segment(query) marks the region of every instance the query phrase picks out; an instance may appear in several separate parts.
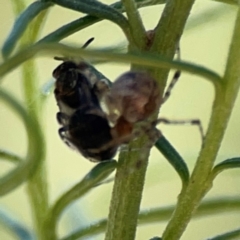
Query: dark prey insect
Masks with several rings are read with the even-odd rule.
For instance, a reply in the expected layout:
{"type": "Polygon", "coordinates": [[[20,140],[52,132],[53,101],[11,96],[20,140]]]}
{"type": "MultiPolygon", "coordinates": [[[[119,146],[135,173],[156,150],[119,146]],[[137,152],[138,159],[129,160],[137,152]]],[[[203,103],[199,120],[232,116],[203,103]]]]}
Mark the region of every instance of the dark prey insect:
{"type": "Polygon", "coordinates": [[[57,114],[57,120],[62,126],[59,130],[59,135],[66,144],[76,149],[85,157],[94,161],[98,161],[110,159],[116,154],[117,146],[112,146],[101,151],[98,151],[98,148],[106,144],[112,140],[111,129],[105,114],[102,110],[99,101],[99,87],[99,83],[92,83],[89,79],[89,75],[85,76],[87,63],[82,62],[78,63],[68,60],[66,60],[53,71],[53,76],[56,80],[55,88],[54,92],[56,100],[60,110],[57,114]],[[89,151],[90,148],[94,151],[89,151]]]}

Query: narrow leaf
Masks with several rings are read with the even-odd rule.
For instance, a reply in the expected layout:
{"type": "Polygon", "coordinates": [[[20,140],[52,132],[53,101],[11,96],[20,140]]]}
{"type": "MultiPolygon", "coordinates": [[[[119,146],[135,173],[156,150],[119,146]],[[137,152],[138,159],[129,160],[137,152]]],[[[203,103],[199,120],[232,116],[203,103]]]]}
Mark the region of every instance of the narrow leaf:
{"type": "Polygon", "coordinates": [[[214,1],[228,4],[233,5],[239,5],[239,4],[238,0],[212,0],[214,1]]]}
{"type": "Polygon", "coordinates": [[[66,46],[62,44],[56,43],[44,43],[40,44],[37,44],[27,48],[18,53],[14,57],[10,58],[0,65],[0,77],[4,76],[8,72],[20,65],[23,62],[33,57],[37,54],[41,53],[45,55],[52,56],[60,54],[67,56],[76,57],[80,56],[85,58],[106,59],[113,61],[119,62],[130,63],[134,63],[139,65],[160,68],[171,68],[189,72],[189,73],[196,74],[205,78],[209,80],[214,84],[218,85],[222,82],[222,78],[216,73],[211,70],[201,66],[181,61],[174,61],[170,59],[156,54],[148,53],[130,53],[126,54],[120,53],[111,53],[108,51],[94,50],[90,50],[82,49],[66,46]]]}
{"type": "Polygon", "coordinates": [[[240,229],[236,229],[238,230],[235,230],[219,235],[212,238],[207,239],[209,240],[239,240],[240,238],[240,229]]]}
{"type": "MultiPolygon", "coordinates": [[[[231,197],[227,198],[218,198],[205,201],[202,203],[193,216],[194,218],[206,216],[205,217],[215,214],[229,213],[230,211],[235,212],[240,209],[240,198],[234,198],[231,197]]],[[[169,220],[176,206],[164,206],[166,207],[161,207],[142,210],[139,215],[138,222],[139,225],[149,224],[156,223],[165,222],[169,220]]],[[[62,240],[74,240],[79,239],[83,237],[91,237],[101,233],[105,231],[107,223],[107,219],[102,219],[89,226],[84,227],[80,228],[73,233],[61,239],[62,240]]]]}
{"type": "Polygon", "coordinates": [[[184,160],[164,136],[161,136],[155,144],[155,147],[165,156],[168,161],[173,167],[176,171],[180,177],[182,181],[183,186],[184,186],[188,183],[189,179],[189,171],[187,166],[184,160]]]}
{"type": "Polygon", "coordinates": [[[32,240],[34,239],[33,235],[23,223],[14,216],[13,216],[8,212],[7,212],[4,210],[0,209],[0,224],[2,225],[11,231],[15,235],[16,235],[19,240],[32,240]]]}
{"type": "Polygon", "coordinates": [[[98,1],[94,0],[83,0],[79,1],[65,0],[51,0],[51,2],[73,10],[82,12],[100,18],[109,20],[115,23],[120,26],[123,30],[125,32],[129,27],[127,19],[120,12],[109,6],[98,1]]]}
{"type": "Polygon", "coordinates": [[[31,4],[16,20],[14,24],[13,28],[10,34],[4,44],[2,50],[2,54],[4,58],[7,58],[11,53],[17,42],[27,28],[30,22],[41,12],[52,5],[51,3],[36,1],[31,4]]]}
{"type": "Polygon", "coordinates": [[[19,156],[13,153],[9,152],[5,150],[0,149],[0,159],[5,159],[13,163],[19,163],[23,162],[23,159],[19,156]]]}
{"type": "Polygon", "coordinates": [[[32,116],[27,113],[27,112],[19,102],[18,100],[8,93],[2,89],[0,89],[0,100],[7,104],[17,115],[23,123],[25,127],[27,133],[28,143],[27,155],[25,161],[22,163],[8,174],[0,179],[0,196],[8,193],[17,187],[29,178],[31,174],[35,174],[34,173],[40,164],[41,165],[45,152],[45,147],[41,130],[39,125],[32,116]]]}
{"type": "MultiPolygon", "coordinates": [[[[95,16],[87,15],[71,22],[63,26],[51,33],[46,36],[39,41],[39,43],[42,42],[58,42],[63,39],[71,35],[76,32],[77,32],[102,20],[104,19],[95,16]]],[[[138,8],[155,5],[165,3],[165,0],[137,0],[136,3],[138,8]]],[[[125,11],[123,7],[121,2],[117,2],[112,4],[109,6],[120,12],[124,12],[125,11]]]]}
{"type": "Polygon", "coordinates": [[[212,173],[213,177],[215,178],[218,174],[224,170],[236,168],[240,168],[240,157],[236,157],[238,158],[234,158],[228,159],[218,164],[213,168],[212,173]]]}
{"type": "Polygon", "coordinates": [[[49,239],[55,239],[56,233],[56,225],[58,220],[64,209],[71,203],[76,200],[80,198],[87,193],[100,182],[102,181],[110,175],[115,169],[118,163],[114,160],[110,160],[112,161],[108,161],[102,162],[97,165],[77,184],[59,198],[53,206],[49,213],[47,218],[46,231],[48,231],[48,235],[49,239]]]}

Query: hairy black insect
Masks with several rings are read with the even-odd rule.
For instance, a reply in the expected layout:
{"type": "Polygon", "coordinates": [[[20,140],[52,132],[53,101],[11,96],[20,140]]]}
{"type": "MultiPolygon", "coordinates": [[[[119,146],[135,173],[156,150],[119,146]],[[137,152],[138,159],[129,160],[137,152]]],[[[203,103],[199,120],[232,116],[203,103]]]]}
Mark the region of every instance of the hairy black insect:
{"type": "Polygon", "coordinates": [[[111,127],[109,125],[108,120],[100,105],[100,100],[102,92],[108,88],[107,82],[104,78],[98,79],[98,76],[91,71],[93,71],[92,67],[88,69],[89,64],[81,60],[79,62],[62,58],[56,58],[64,61],[53,71],[53,76],[56,80],[54,93],[60,111],[57,114],[57,120],[62,127],[59,130],[59,134],[63,141],[69,146],[76,149],[85,157],[93,161],[101,161],[111,159],[116,153],[117,149],[117,145],[111,145],[103,150],[98,150],[104,145],[112,141],[111,127]]]}
{"type": "Polygon", "coordinates": [[[59,130],[59,135],[67,145],[77,149],[83,156],[94,161],[100,161],[110,159],[114,156],[118,147],[112,146],[102,151],[97,151],[98,148],[112,140],[111,131],[106,115],[102,110],[97,96],[94,89],[88,79],[82,74],[74,63],[69,61],[63,63],[54,70],[53,75],[56,79],[55,97],[60,110],[57,114],[58,123],[63,126],[59,130]]]}

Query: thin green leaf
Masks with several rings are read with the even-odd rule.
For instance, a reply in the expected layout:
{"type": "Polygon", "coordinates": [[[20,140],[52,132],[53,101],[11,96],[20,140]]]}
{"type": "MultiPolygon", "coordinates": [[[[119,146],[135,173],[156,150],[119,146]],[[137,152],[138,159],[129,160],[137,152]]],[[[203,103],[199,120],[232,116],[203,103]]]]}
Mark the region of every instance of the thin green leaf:
{"type": "Polygon", "coordinates": [[[212,175],[214,179],[220,172],[221,172],[228,169],[239,168],[240,168],[240,157],[236,158],[234,158],[228,159],[224,161],[223,161],[215,166],[212,171],[212,175]]]}
{"type": "Polygon", "coordinates": [[[228,4],[235,5],[239,5],[239,1],[237,0],[212,0],[214,1],[228,4]]]}
{"type": "Polygon", "coordinates": [[[102,19],[106,19],[111,21],[117,24],[123,31],[128,39],[131,39],[131,37],[128,20],[118,11],[111,7],[98,1],[94,0],[83,0],[79,1],[65,0],[50,0],[51,2],[64,7],[77,11],[85,13],[102,19]]]}
{"type": "Polygon", "coordinates": [[[235,230],[219,235],[212,238],[207,239],[209,240],[239,240],[240,238],[240,229],[236,229],[238,230],[235,230]]]}
{"type": "Polygon", "coordinates": [[[20,65],[23,62],[33,57],[37,54],[41,53],[45,55],[51,56],[63,54],[64,56],[81,57],[85,58],[106,59],[118,62],[130,63],[134,63],[139,65],[152,67],[159,68],[171,68],[189,72],[203,77],[209,80],[214,84],[217,85],[221,84],[222,79],[219,75],[212,71],[204,67],[197,65],[192,64],[185,62],[174,61],[170,59],[156,54],[148,53],[129,53],[125,54],[119,53],[110,53],[107,51],[95,50],[91,50],[75,48],[56,43],[42,43],[30,47],[18,53],[14,56],[10,58],[0,65],[0,77],[4,76],[8,72],[20,65]]]}
{"type": "Polygon", "coordinates": [[[99,18],[94,16],[88,16],[90,15],[83,17],[73,21],[63,26],[49,34],[40,40],[39,41],[38,43],[47,42],[58,42],[63,39],[79,31],[92,25],[97,22],[101,21],[102,19],[99,18]]]}
{"type": "MultiPolygon", "coordinates": [[[[221,214],[227,212],[234,211],[232,212],[240,211],[240,198],[220,198],[216,199],[208,200],[202,203],[193,216],[194,218],[206,216],[211,216],[214,214],[221,214]]],[[[138,220],[138,224],[140,225],[156,223],[164,222],[169,220],[176,206],[166,206],[166,207],[147,209],[140,212],[138,220]]],[[[105,231],[107,223],[107,219],[102,219],[91,225],[86,227],[80,228],[73,233],[61,239],[62,240],[73,240],[78,239],[82,237],[90,237],[101,233],[105,231]]]]}
{"type": "Polygon", "coordinates": [[[20,219],[18,219],[14,216],[13,216],[8,212],[2,209],[0,209],[0,224],[2,225],[9,230],[20,240],[34,240],[35,238],[32,233],[23,223],[20,219]]]}
{"type": "Polygon", "coordinates": [[[101,182],[96,184],[94,187],[98,187],[103,185],[106,184],[113,182],[115,178],[113,177],[108,179],[107,179],[101,182]]]}
{"type": "MultiPolygon", "coordinates": [[[[104,19],[95,16],[91,16],[89,15],[80,18],[69,23],[63,26],[51,33],[46,36],[39,41],[39,43],[42,42],[58,42],[63,39],[77,32],[102,20],[104,19]]],[[[165,0],[137,0],[136,3],[138,8],[155,5],[165,3],[165,0]]],[[[124,12],[125,11],[123,7],[121,2],[117,2],[112,4],[109,6],[120,12],[124,12]]]]}
{"type": "Polygon", "coordinates": [[[23,162],[23,159],[19,156],[13,153],[9,152],[5,150],[1,150],[0,148],[0,159],[4,159],[8,160],[13,163],[19,163],[23,162]]]}
{"type": "Polygon", "coordinates": [[[4,44],[2,50],[2,54],[4,58],[7,58],[11,53],[17,42],[27,28],[30,22],[40,13],[52,5],[51,3],[37,1],[35,2],[34,2],[30,5],[28,7],[16,20],[14,24],[13,28],[10,34],[4,44]]]}
{"type": "MultiPolygon", "coordinates": [[[[88,15],[80,18],[60,27],[60,28],[54,31],[41,39],[38,43],[47,42],[58,42],[67,37],[75,33],[96,23],[100,21],[102,21],[102,19],[97,17],[88,15]]],[[[137,8],[139,8],[163,4],[167,1],[165,0],[136,0],[137,8]]],[[[210,10],[209,13],[204,13],[204,20],[207,16],[208,22],[215,19],[219,16],[223,16],[221,14],[226,12],[226,8],[222,9],[219,9],[219,11],[214,11],[214,15],[212,10],[210,10]]],[[[199,18],[193,19],[189,25],[187,25],[187,30],[191,29],[199,25],[200,24],[207,24],[205,23],[207,22],[202,20],[202,16],[197,17],[199,18]]],[[[109,6],[121,12],[125,12],[121,2],[117,2],[112,4],[109,6]]]]}
{"type": "Polygon", "coordinates": [[[112,161],[108,161],[102,162],[97,165],[77,184],[59,198],[53,206],[50,211],[46,219],[47,219],[46,227],[45,231],[48,231],[48,235],[49,239],[55,239],[56,235],[56,228],[57,222],[64,209],[71,203],[76,200],[80,198],[87,193],[100,182],[102,181],[110,175],[115,169],[118,163],[114,160],[110,160],[112,161]]]}
{"type": "Polygon", "coordinates": [[[170,143],[168,141],[164,136],[161,136],[155,144],[155,146],[165,157],[168,161],[173,167],[181,178],[183,187],[188,183],[189,179],[189,171],[187,166],[184,160],[183,159],[170,143]]]}
{"type": "Polygon", "coordinates": [[[0,196],[6,194],[14,189],[20,185],[30,177],[35,171],[41,163],[43,159],[45,147],[41,130],[39,124],[30,116],[19,102],[18,100],[2,89],[0,89],[0,99],[10,107],[20,118],[22,120],[26,130],[28,139],[28,149],[27,153],[26,160],[16,168],[4,177],[0,179],[0,196]]]}

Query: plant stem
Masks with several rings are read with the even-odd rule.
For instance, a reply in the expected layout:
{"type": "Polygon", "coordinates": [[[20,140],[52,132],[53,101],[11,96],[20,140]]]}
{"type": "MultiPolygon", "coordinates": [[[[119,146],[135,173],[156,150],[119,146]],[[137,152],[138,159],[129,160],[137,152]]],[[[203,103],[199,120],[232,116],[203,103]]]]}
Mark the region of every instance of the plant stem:
{"type": "Polygon", "coordinates": [[[18,167],[14,168],[10,173],[1,178],[0,185],[0,197],[12,191],[28,179],[30,175],[34,173],[41,163],[43,158],[44,152],[44,146],[42,133],[39,124],[33,118],[19,102],[19,100],[15,99],[12,95],[0,88],[0,99],[11,108],[12,111],[15,112],[22,122],[26,130],[28,142],[27,150],[27,154],[22,164],[18,164],[18,167]]]}
{"type": "Polygon", "coordinates": [[[45,165],[42,164],[38,169],[36,173],[29,180],[27,184],[27,189],[32,209],[32,211],[34,222],[35,229],[36,231],[37,239],[42,240],[46,239],[45,235],[44,223],[47,211],[48,211],[48,191],[46,179],[46,170],[45,165]]]}
{"type": "MultiPolygon", "coordinates": [[[[48,194],[47,181],[45,161],[44,159],[41,164],[38,168],[35,174],[30,177],[27,183],[27,188],[28,194],[32,209],[32,212],[35,224],[34,225],[36,230],[36,234],[39,240],[47,239],[45,237],[44,222],[48,209],[48,194]]],[[[23,75],[25,95],[26,104],[28,108],[28,110],[31,115],[36,121],[40,122],[40,113],[39,98],[35,96],[40,93],[36,83],[35,67],[33,60],[31,60],[23,64],[23,75]]],[[[45,147],[44,146],[42,150],[44,153],[42,157],[45,159],[45,147]]]]}
{"type": "Polygon", "coordinates": [[[237,20],[236,18],[235,28],[229,53],[227,65],[224,78],[226,82],[220,87],[216,88],[216,94],[209,126],[205,142],[189,182],[185,192],[180,197],[175,211],[163,235],[163,239],[166,240],[179,239],[186,227],[194,211],[197,207],[203,197],[210,188],[212,183],[210,177],[211,170],[218,151],[235,101],[240,85],[240,70],[239,66],[240,62],[240,10],[238,10],[237,20]]]}
{"type": "MultiPolygon", "coordinates": [[[[42,153],[41,163],[38,167],[35,173],[31,175],[27,182],[27,190],[32,210],[37,239],[42,240],[46,239],[45,235],[44,224],[45,219],[48,209],[48,191],[46,171],[45,160],[45,141],[42,141],[42,145],[38,145],[41,149],[42,153]]],[[[36,71],[36,67],[33,59],[23,64],[22,70],[23,88],[26,107],[28,112],[34,119],[41,126],[41,110],[39,94],[39,88],[37,80],[36,71]]],[[[28,45],[35,41],[38,35],[47,12],[46,10],[37,16],[36,20],[32,22],[24,35],[21,40],[21,46],[28,45]]]]}
{"type": "MultiPolygon", "coordinates": [[[[182,34],[188,17],[195,0],[169,0],[167,2],[158,24],[155,29],[155,34],[152,46],[150,50],[151,51],[170,58],[174,58],[173,57],[179,45],[180,38],[182,34]]],[[[169,71],[167,70],[163,71],[162,69],[154,69],[153,75],[158,81],[163,91],[165,87],[167,78],[169,71]]]]}
{"type": "MultiPolygon", "coordinates": [[[[36,234],[38,239],[42,240],[46,239],[44,235],[43,223],[48,207],[48,197],[46,180],[45,171],[45,164],[43,160],[45,157],[45,148],[42,134],[38,137],[41,137],[38,142],[39,146],[37,147],[41,148],[41,154],[35,157],[31,150],[33,139],[29,139],[29,150],[26,158],[29,159],[34,158],[39,158],[38,161],[40,164],[35,172],[29,179],[27,184],[27,188],[30,200],[32,207],[33,217],[35,221],[36,234]]],[[[39,127],[40,117],[39,119],[40,111],[38,97],[36,97],[38,94],[38,87],[36,83],[35,66],[33,60],[31,60],[27,63],[24,63],[22,71],[24,95],[28,112],[37,124],[39,127]]],[[[40,23],[36,21],[31,24],[32,28],[30,27],[21,41],[21,45],[29,44],[35,40],[39,32],[39,27],[43,24],[38,24],[40,23]]],[[[24,2],[15,1],[14,4],[16,14],[24,9],[20,9],[26,6],[24,2]]],[[[46,10],[37,18],[41,23],[46,14],[46,10]]],[[[29,128],[31,126],[26,126],[29,128]]],[[[37,152],[34,153],[37,154],[37,152]]]]}
{"type": "MultiPolygon", "coordinates": [[[[142,20],[140,16],[138,11],[136,2],[133,0],[122,0],[122,4],[123,4],[128,18],[130,27],[134,41],[138,46],[138,48],[142,48],[145,46],[146,42],[146,38],[145,31],[142,20]]],[[[133,44],[134,43],[130,44],[133,45],[133,44]]]]}
{"type": "MultiPolygon", "coordinates": [[[[129,144],[128,149],[124,149],[120,154],[119,161],[119,166],[116,174],[109,215],[105,240],[130,240],[134,239],[137,225],[138,214],[139,212],[143,188],[148,161],[149,153],[150,149],[146,147],[146,143],[150,141],[146,136],[142,136],[141,138],[129,144]]],[[[167,57],[172,58],[174,54],[181,35],[194,0],[188,0],[184,1],[178,0],[169,0],[167,3],[163,14],[161,27],[156,28],[157,39],[155,37],[151,51],[155,52],[167,57]],[[162,35],[167,27],[170,34],[162,35]],[[159,38],[162,41],[160,46],[158,42],[159,38]],[[171,19],[178,19],[178,23],[176,26],[176,21],[171,19]],[[180,16],[178,11],[183,12],[180,16]]],[[[161,82],[159,81],[161,87],[161,94],[163,92],[169,70],[163,69],[151,69],[150,71],[146,66],[144,70],[149,70],[151,75],[157,79],[161,79],[161,82]]]]}
{"type": "Polygon", "coordinates": [[[148,162],[147,160],[149,156],[149,150],[146,146],[146,139],[140,137],[138,140],[130,144],[127,150],[121,153],[119,160],[119,166],[115,177],[115,181],[110,208],[108,223],[107,227],[106,240],[123,240],[130,240],[134,239],[136,228],[137,221],[141,199],[145,176],[146,171],[148,162]]]}

